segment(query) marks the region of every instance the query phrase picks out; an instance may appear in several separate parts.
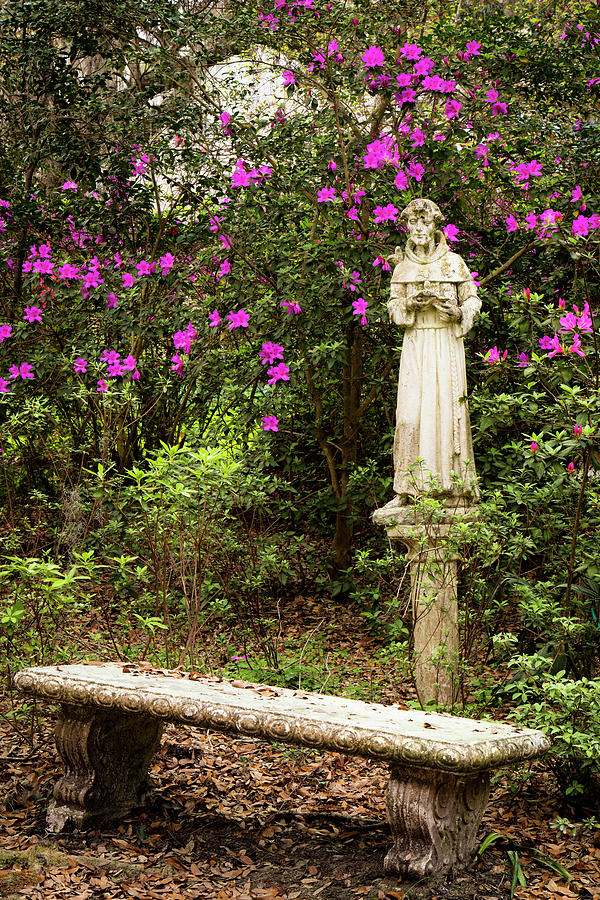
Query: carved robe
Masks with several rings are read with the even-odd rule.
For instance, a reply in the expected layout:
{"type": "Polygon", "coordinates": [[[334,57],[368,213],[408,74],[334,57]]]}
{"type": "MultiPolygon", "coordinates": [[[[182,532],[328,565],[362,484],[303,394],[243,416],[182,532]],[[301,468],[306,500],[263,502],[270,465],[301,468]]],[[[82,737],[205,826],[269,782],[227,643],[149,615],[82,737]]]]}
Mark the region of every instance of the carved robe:
{"type": "Polygon", "coordinates": [[[449,251],[444,235],[437,231],[435,250],[425,258],[417,255],[414,245],[409,239],[404,257],[394,269],[388,311],[391,319],[405,330],[399,375],[394,446],[394,490],[397,495],[421,495],[425,492],[472,502],[478,498],[468,406],[464,400],[467,390],[463,337],[470,329],[481,307],[471,275],[462,257],[449,251]],[[436,305],[436,300],[449,300],[461,307],[462,320],[444,318],[436,305]],[[408,310],[406,301],[424,292],[435,296],[425,308],[408,310]]]}

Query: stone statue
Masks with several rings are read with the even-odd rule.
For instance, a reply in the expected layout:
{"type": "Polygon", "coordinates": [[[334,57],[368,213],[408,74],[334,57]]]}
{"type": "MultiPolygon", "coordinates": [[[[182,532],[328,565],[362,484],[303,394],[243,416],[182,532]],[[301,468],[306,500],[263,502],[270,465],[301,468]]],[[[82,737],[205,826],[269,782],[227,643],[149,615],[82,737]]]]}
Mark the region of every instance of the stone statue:
{"type": "Polygon", "coordinates": [[[449,504],[468,506],[477,501],[478,497],[468,408],[464,400],[467,390],[463,336],[470,330],[481,306],[472,277],[463,259],[449,250],[444,233],[437,229],[443,218],[438,206],[429,199],[414,199],[401,213],[408,226],[409,236],[404,253],[398,247],[392,258],[396,264],[393,272],[388,312],[394,323],[405,329],[399,375],[394,446],[394,498],[384,509],[408,505],[410,498],[426,494],[440,498],[449,504]]]}

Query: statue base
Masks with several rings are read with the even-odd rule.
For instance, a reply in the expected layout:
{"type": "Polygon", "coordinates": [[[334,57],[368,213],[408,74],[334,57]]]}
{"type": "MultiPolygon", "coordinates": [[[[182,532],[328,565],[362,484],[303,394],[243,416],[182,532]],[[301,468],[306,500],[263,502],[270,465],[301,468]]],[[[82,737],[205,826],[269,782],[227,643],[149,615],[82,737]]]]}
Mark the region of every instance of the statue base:
{"type": "Polygon", "coordinates": [[[398,499],[373,512],[373,521],[385,528],[389,540],[398,540],[407,546],[411,577],[411,599],[413,615],[413,638],[415,661],[415,683],[420,703],[432,700],[443,706],[452,707],[458,698],[459,682],[459,649],[456,553],[448,546],[448,535],[457,522],[470,522],[477,518],[477,507],[458,502],[428,505],[424,503],[407,504],[398,499]]]}

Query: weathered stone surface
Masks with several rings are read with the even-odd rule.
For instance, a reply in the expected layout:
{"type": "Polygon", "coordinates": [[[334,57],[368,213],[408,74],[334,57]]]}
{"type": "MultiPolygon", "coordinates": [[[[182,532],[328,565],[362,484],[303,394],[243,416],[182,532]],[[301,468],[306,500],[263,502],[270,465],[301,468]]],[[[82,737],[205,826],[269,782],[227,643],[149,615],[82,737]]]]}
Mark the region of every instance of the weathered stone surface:
{"type": "Polygon", "coordinates": [[[48,816],[48,830],[59,831],[69,825],[81,827],[92,821],[115,817],[140,803],[147,788],[147,767],[160,738],[161,722],[170,721],[388,761],[392,764],[387,811],[395,843],[385,862],[386,870],[419,877],[452,868],[468,858],[486,801],[489,769],[543,754],[550,744],[541,732],[494,722],[474,720],[306,692],[196,675],[192,678],[144,671],[133,666],[110,663],[102,665],[71,665],[21,670],[15,677],[16,687],[25,694],[63,704],[55,737],[66,771],[55,787],[55,799],[48,816]]]}
{"type": "Polygon", "coordinates": [[[489,773],[481,773],[471,776],[458,776],[439,771],[408,767],[392,766],[386,802],[388,819],[394,842],[384,861],[385,872],[412,878],[419,878],[448,871],[468,862],[475,848],[477,832],[489,795],[489,773]]]}
{"type": "Polygon", "coordinates": [[[81,828],[92,822],[118,817],[143,803],[149,788],[147,771],[150,760],[158,748],[162,731],[162,723],[154,718],[95,708],[91,706],[81,707],[64,703],[55,730],[56,746],[63,762],[65,775],[54,786],[54,797],[47,815],[47,831],[60,832],[71,827],[81,828]]]}
{"type": "Polygon", "coordinates": [[[411,581],[411,601],[413,616],[413,640],[415,663],[415,683],[420,701],[432,700],[450,708],[457,700],[459,684],[459,648],[457,584],[458,570],[456,558],[449,549],[447,539],[456,521],[469,522],[477,519],[477,508],[460,505],[441,510],[422,508],[417,504],[397,507],[384,507],[372,515],[377,524],[385,525],[389,540],[399,540],[407,546],[411,581]]]}
{"type": "Polygon", "coordinates": [[[465,400],[467,385],[463,340],[482,307],[471,275],[463,259],[449,250],[443,232],[438,229],[443,217],[437,205],[426,198],[412,200],[401,214],[410,232],[404,251],[396,247],[388,312],[392,321],[404,330],[398,385],[394,447],[394,499],[373,514],[374,522],[385,527],[389,538],[402,540],[409,548],[414,629],[415,683],[421,701],[431,700],[452,707],[458,693],[459,648],[456,562],[444,552],[444,542],[454,518],[468,519],[479,494],[475,470],[468,406],[465,400]],[[434,496],[447,507],[448,520],[424,528],[421,512],[409,501],[434,496]]]}
{"type": "Polygon", "coordinates": [[[404,251],[396,249],[388,313],[393,322],[405,330],[399,372],[394,445],[394,492],[401,503],[411,496],[435,495],[452,500],[468,497],[475,501],[478,495],[468,408],[462,400],[467,392],[466,372],[463,339],[479,312],[481,305],[472,276],[462,258],[449,250],[443,232],[438,229],[444,217],[435,203],[426,199],[415,199],[401,212],[410,232],[404,251]]]}
{"type": "Polygon", "coordinates": [[[332,696],[202,676],[194,680],[141,672],[136,674],[119,664],[109,663],[100,666],[70,665],[22,670],[14,678],[19,691],[55,702],[140,714],[161,720],[185,723],[207,728],[411,765],[439,768],[449,772],[468,773],[497,767],[537,756],[549,747],[544,733],[497,722],[479,721],[417,710],[402,710],[395,707],[332,696]]]}

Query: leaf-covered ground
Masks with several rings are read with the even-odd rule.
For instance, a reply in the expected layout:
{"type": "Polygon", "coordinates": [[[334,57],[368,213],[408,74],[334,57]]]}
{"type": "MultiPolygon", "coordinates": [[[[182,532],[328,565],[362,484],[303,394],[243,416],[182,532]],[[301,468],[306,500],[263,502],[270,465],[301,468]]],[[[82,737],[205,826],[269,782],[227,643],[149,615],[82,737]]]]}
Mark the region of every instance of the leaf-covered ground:
{"type": "MultiPolygon", "coordinates": [[[[53,709],[40,709],[38,717],[15,719],[11,711],[19,699],[7,692],[3,698],[0,725],[1,790],[0,847],[0,897],[56,900],[92,898],[210,898],[214,900],[257,900],[262,897],[295,900],[362,898],[369,900],[498,900],[509,897],[513,868],[506,851],[518,846],[517,857],[528,884],[514,892],[521,900],[579,897],[583,900],[600,900],[600,832],[582,828],[565,836],[549,825],[562,811],[553,778],[541,762],[531,772],[503,772],[495,783],[479,837],[494,831],[502,835],[467,871],[456,877],[410,884],[382,875],[382,861],[391,840],[385,821],[386,769],[379,764],[341,755],[308,751],[175,726],[166,727],[160,751],[150,768],[156,790],[147,809],[101,830],[53,839],[45,834],[43,817],[60,768],[52,738],[53,709]],[[557,861],[572,875],[569,884],[550,867],[557,861]]],[[[412,690],[400,682],[393,666],[377,652],[380,646],[351,612],[338,607],[325,630],[321,649],[332,654],[346,649],[348,669],[375,700],[411,700],[412,690]]],[[[286,643],[300,648],[322,617],[317,608],[301,602],[287,610],[286,643]]]]}

